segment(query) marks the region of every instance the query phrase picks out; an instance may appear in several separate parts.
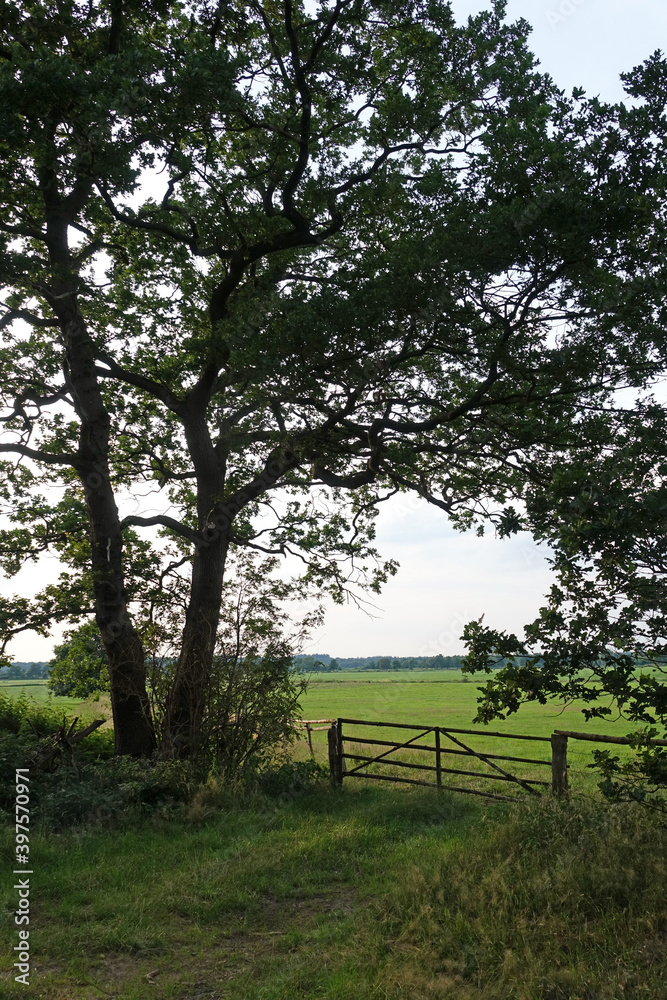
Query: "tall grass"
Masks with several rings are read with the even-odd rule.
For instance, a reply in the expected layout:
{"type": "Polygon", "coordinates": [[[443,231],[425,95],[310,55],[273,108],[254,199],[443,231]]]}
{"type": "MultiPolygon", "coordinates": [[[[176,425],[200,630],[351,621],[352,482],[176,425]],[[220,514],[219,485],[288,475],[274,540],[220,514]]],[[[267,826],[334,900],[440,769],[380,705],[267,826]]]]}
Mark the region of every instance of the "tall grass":
{"type": "Polygon", "coordinates": [[[429,868],[415,863],[376,909],[377,918],[393,948],[383,971],[383,981],[390,983],[415,949],[419,952],[421,970],[413,979],[414,995],[452,997],[462,1000],[614,1000],[621,997],[665,997],[667,929],[667,837],[663,828],[635,806],[611,807],[588,799],[565,803],[549,800],[508,810],[502,821],[488,821],[429,868]]]}

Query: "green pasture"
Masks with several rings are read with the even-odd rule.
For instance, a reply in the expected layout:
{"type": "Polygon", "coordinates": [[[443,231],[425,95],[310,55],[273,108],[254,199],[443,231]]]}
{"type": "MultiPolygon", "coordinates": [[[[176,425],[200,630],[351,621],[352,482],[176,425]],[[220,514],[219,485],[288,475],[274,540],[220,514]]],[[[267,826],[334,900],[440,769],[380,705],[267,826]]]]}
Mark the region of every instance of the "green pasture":
{"type": "Polygon", "coordinates": [[[34,699],[40,703],[50,702],[55,707],[62,705],[68,711],[83,704],[87,704],[74,699],[54,696],[47,688],[47,681],[42,679],[34,680],[0,680],[0,691],[17,697],[23,694],[34,699]]]}
{"type": "MultiPolygon", "coordinates": [[[[348,718],[361,720],[431,725],[507,733],[507,738],[457,735],[459,739],[476,750],[550,762],[550,743],[512,739],[514,734],[549,738],[555,729],[623,736],[637,727],[615,714],[607,719],[586,722],[579,703],[566,706],[558,703],[525,705],[517,714],[504,721],[495,721],[487,727],[473,722],[481,679],[475,679],[456,670],[440,671],[351,671],[338,674],[313,674],[302,702],[304,719],[348,718]]],[[[590,791],[595,788],[596,778],[587,767],[593,760],[592,751],[606,746],[569,739],[570,784],[575,789],[590,791]]],[[[416,734],[408,730],[383,731],[374,727],[346,727],[351,737],[407,740],[416,734]]],[[[536,765],[506,765],[499,763],[521,777],[550,780],[549,767],[536,765]]],[[[327,733],[313,732],[313,745],[316,758],[323,760],[327,758],[327,733]]],[[[430,754],[413,751],[394,755],[396,759],[434,764],[430,754]]],[[[459,769],[480,771],[479,763],[472,765],[469,759],[452,754],[447,765],[459,769]]],[[[484,782],[484,789],[502,793],[504,781],[484,782]]],[[[356,744],[345,748],[350,752],[363,754],[372,751],[356,744]]],[[[621,746],[608,745],[608,749],[623,756],[632,751],[621,746]]],[[[300,757],[309,753],[305,741],[301,741],[296,752],[300,757]]],[[[461,784],[460,776],[442,776],[453,784],[461,784]]],[[[402,777],[410,776],[406,769],[394,769],[393,773],[402,777]]],[[[415,777],[433,780],[428,774],[415,773],[415,777]]],[[[455,743],[448,743],[450,749],[460,749],[455,743]]]]}

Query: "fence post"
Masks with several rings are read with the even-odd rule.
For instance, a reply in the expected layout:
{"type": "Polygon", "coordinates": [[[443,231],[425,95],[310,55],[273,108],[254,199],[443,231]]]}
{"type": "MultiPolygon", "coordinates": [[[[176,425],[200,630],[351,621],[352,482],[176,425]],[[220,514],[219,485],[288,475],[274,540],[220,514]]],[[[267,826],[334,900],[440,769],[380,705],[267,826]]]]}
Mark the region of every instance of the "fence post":
{"type": "Polygon", "coordinates": [[[307,736],[311,755],[314,756],[314,751],[313,749],[311,723],[307,722],[306,725],[307,736]]]}
{"type": "Polygon", "coordinates": [[[343,766],[344,762],[342,758],[342,741],[340,738],[340,723],[334,722],[328,730],[328,743],[330,774],[330,779],[333,787],[342,787],[343,766]]]}
{"type": "Polygon", "coordinates": [[[346,765],[344,757],[343,736],[341,719],[339,718],[336,724],[336,733],[337,751],[336,755],[337,765],[337,782],[340,787],[342,787],[344,774],[346,770],[346,765]]]}
{"type": "Polygon", "coordinates": [[[558,733],[551,734],[552,760],[552,793],[557,796],[567,796],[569,793],[567,767],[567,757],[568,737],[558,733]]]}
{"type": "Polygon", "coordinates": [[[327,731],[328,743],[328,750],[331,784],[335,787],[337,776],[336,759],[337,751],[336,728],[336,723],[334,722],[327,731]]]}
{"type": "Polygon", "coordinates": [[[436,763],[436,782],[438,791],[442,791],[442,781],[441,758],[440,728],[436,726],[435,731],[436,763]]]}

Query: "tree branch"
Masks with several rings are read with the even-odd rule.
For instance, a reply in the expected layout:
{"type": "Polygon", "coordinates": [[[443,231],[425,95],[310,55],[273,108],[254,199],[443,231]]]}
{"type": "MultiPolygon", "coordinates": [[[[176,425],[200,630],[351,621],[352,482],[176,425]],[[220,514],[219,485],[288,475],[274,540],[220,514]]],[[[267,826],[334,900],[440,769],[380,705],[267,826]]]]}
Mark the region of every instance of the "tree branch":
{"type": "Polygon", "coordinates": [[[160,526],[167,528],[182,537],[191,542],[195,542],[199,541],[201,536],[197,532],[173,518],[166,515],[157,515],[150,517],[143,517],[135,515],[129,515],[120,522],[121,528],[128,526],[139,526],[143,527],[160,526]]]}

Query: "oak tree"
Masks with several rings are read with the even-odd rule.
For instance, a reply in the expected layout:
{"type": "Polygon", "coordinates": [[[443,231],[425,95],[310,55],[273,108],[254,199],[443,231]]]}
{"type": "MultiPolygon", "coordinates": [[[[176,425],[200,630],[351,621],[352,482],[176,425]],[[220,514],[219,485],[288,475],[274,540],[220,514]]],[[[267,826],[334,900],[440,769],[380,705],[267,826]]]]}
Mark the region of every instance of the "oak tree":
{"type": "MultiPolygon", "coordinates": [[[[526,44],[526,22],[506,23],[503,2],[459,26],[448,3],[343,0],[333,3],[86,2],[4,3],[0,43],[2,285],[4,497],[15,525],[2,534],[0,550],[7,573],[51,550],[67,566],[58,586],[2,604],[6,639],[27,628],[48,629],[54,621],[94,615],[108,659],[117,752],[147,755],[157,745],[145,682],[147,655],[180,632],[161,740],[162,752],[187,756],[196,745],[215,659],[227,557],[237,547],[290,556],[305,567],[296,586],[342,596],[352,580],[377,590],[396,566],[379,561],[373,546],[373,517],[382,498],[410,489],[444,510],[461,527],[491,516],[506,531],[517,521],[510,500],[521,499],[547,456],[576,454],[580,413],[605,409],[617,385],[643,383],[660,369],[656,311],[664,286],[646,262],[665,248],[656,219],[663,210],[661,106],[653,91],[637,109],[604,106],[577,93],[568,98],[537,68],[526,44]]],[[[637,72],[649,81],[663,66],[658,58],[637,72]]]]}

